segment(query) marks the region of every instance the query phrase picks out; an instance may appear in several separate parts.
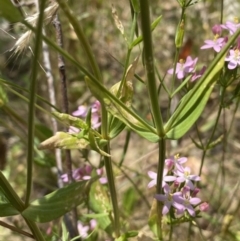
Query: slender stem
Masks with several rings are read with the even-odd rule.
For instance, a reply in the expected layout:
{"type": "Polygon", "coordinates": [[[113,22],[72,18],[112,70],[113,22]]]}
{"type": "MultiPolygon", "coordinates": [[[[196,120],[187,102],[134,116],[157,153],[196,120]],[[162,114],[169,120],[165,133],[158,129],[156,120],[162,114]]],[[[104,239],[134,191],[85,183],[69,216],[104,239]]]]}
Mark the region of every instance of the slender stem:
{"type": "Polygon", "coordinates": [[[131,134],[131,130],[129,129],[128,128],[126,137],[125,142],[125,144],[123,149],[123,153],[121,159],[119,163],[119,167],[121,167],[125,158],[126,154],[129,144],[131,134]]]}
{"type": "MultiPolygon", "coordinates": [[[[72,25],[79,40],[83,46],[84,49],[93,71],[94,75],[95,76],[97,80],[96,85],[103,82],[101,73],[98,65],[96,61],[90,45],[86,38],[82,29],[77,19],[72,13],[67,4],[67,3],[64,2],[66,1],[58,0],[58,2],[60,6],[68,18],[68,19],[72,25]]],[[[114,217],[114,222],[116,238],[120,236],[120,226],[119,213],[117,197],[114,178],[112,165],[110,157],[104,157],[104,161],[106,170],[110,192],[113,207],[114,217]]],[[[101,103],[101,115],[102,121],[101,130],[103,138],[107,139],[108,141],[108,114],[104,105],[104,103],[101,103]]],[[[104,149],[105,152],[110,154],[110,151],[109,142],[104,149]]]]}
{"type": "Polygon", "coordinates": [[[80,25],[78,20],[71,11],[68,5],[65,1],[66,0],[57,0],[57,1],[64,12],[68,19],[72,25],[79,40],[83,46],[83,48],[85,51],[91,66],[94,74],[97,77],[98,81],[102,82],[102,79],[100,70],[98,65],[96,61],[90,45],[86,38],[84,33],[80,25]]]}
{"type": "MultiPolygon", "coordinates": [[[[62,100],[63,112],[68,114],[69,112],[67,86],[67,78],[66,74],[65,61],[64,57],[60,54],[58,54],[58,67],[61,80],[61,84],[62,100]]],[[[73,238],[78,235],[77,226],[77,216],[78,216],[76,208],[73,208],[72,213],[72,223],[67,214],[64,215],[64,220],[70,234],[71,238],[73,238]]],[[[55,14],[53,22],[54,28],[55,26],[57,43],[62,49],[63,47],[63,35],[62,31],[61,22],[59,21],[58,14],[55,14]]],[[[66,162],[68,179],[70,183],[74,181],[72,174],[72,164],[71,151],[66,149],[65,154],[66,162]]],[[[58,170],[61,171],[61,169],[58,170]]]]}
{"type": "MultiPolygon", "coordinates": [[[[163,174],[165,159],[166,145],[166,141],[165,139],[161,139],[158,144],[159,150],[159,156],[157,172],[157,185],[156,192],[157,194],[161,194],[162,192],[162,186],[163,174]]],[[[157,202],[157,206],[158,224],[158,237],[161,241],[162,239],[162,227],[161,229],[162,223],[162,206],[161,202],[157,202]]]]}
{"type": "Polygon", "coordinates": [[[34,236],[31,234],[16,227],[8,224],[2,221],[0,221],[0,226],[2,226],[11,230],[14,232],[16,232],[30,238],[34,239],[34,236]]]}
{"type": "MultiPolygon", "coordinates": [[[[106,172],[107,177],[108,181],[109,191],[110,191],[111,199],[113,207],[114,221],[114,228],[116,237],[119,237],[120,235],[120,219],[119,210],[118,206],[117,195],[114,178],[113,170],[111,161],[111,157],[108,157],[104,156],[104,161],[106,172]]],[[[104,148],[104,150],[106,153],[110,153],[110,149],[109,142],[104,148]]]]}
{"type": "Polygon", "coordinates": [[[220,20],[221,25],[223,22],[223,18],[224,4],[224,0],[221,0],[220,7],[221,5],[220,14],[221,12],[220,20]]]}
{"type": "Polygon", "coordinates": [[[40,55],[40,50],[42,38],[42,30],[44,15],[44,9],[46,1],[47,0],[43,0],[41,1],[39,17],[37,26],[36,39],[34,51],[34,54],[32,66],[32,75],[30,87],[29,102],[28,126],[28,139],[27,160],[27,181],[26,194],[25,205],[27,206],[29,203],[31,193],[32,185],[32,167],[34,155],[34,134],[35,125],[34,121],[35,113],[36,91],[36,87],[38,68],[38,59],[40,55]]]}
{"type": "Polygon", "coordinates": [[[149,4],[148,0],[140,0],[141,19],[142,29],[144,48],[144,55],[146,67],[147,75],[147,83],[148,93],[151,104],[151,108],[158,135],[161,137],[165,136],[164,135],[164,131],[162,118],[160,110],[156,84],[155,75],[154,60],[153,53],[152,40],[150,22],[149,4]]]}

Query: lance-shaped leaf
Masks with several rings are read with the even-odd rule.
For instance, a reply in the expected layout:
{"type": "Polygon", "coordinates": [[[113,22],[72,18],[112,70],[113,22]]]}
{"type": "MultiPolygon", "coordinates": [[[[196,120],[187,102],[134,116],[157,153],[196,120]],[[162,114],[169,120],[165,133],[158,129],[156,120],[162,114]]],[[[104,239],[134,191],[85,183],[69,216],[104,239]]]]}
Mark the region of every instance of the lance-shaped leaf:
{"type": "Polygon", "coordinates": [[[71,210],[75,207],[86,201],[90,186],[98,178],[93,178],[88,181],[83,181],[72,183],[45,196],[34,201],[22,212],[22,216],[36,222],[42,223],[51,221],[56,219],[62,216],[71,210]]]}
{"type": "Polygon", "coordinates": [[[100,147],[101,145],[101,147],[106,145],[107,144],[107,140],[101,139],[98,138],[100,137],[95,137],[93,132],[90,129],[89,134],[89,140],[91,148],[103,156],[111,157],[110,156],[110,155],[102,150],[100,147]]]}
{"type": "MultiPolygon", "coordinates": [[[[119,98],[127,107],[131,107],[132,103],[133,93],[133,88],[132,81],[137,65],[139,57],[139,56],[134,59],[133,63],[129,66],[126,72],[126,74],[123,80],[117,83],[110,88],[110,92],[115,96],[119,98]]],[[[112,138],[116,137],[125,127],[126,125],[121,121],[117,118],[113,117],[115,118],[110,117],[109,120],[110,120],[109,137],[112,138]]]]}
{"type": "MultiPolygon", "coordinates": [[[[143,41],[143,37],[142,35],[140,36],[132,42],[129,48],[131,49],[135,46],[142,42],[143,41]]],[[[157,26],[161,20],[162,16],[159,16],[151,25],[151,30],[153,31],[157,26]]]]}
{"type": "Polygon", "coordinates": [[[0,217],[4,217],[17,215],[20,214],[19,211],[18,211],[9,203],[2,203],[4,204],[0,204],[0,217]]]}
{"type": "MultiPolygon", "coordinates": [[[[140,122],[132,115],[124,109],[110,101],[106,98],[104,98],[105,105],[108,112],[109,112],[115,117],[122,121],[124,123],[131,129],[146,139],[152,142],[157,142],[159,139],[158,135],[152,132],[151,132],[140,122]]],[[[133,112],[133,111],[131,108],[130,110],[133,112]]]]}
{"type": "Polygon", "coordinates": [[[156,133],[156,129],[149,124],[144,121],[141,117],[130,108],[128,107],[110,92],[100,83],[92,81],[90,78],[86,77],[85,78],[86,83],[93,94],[102,104],[105,104],[107,111],[111,113],[112,115],[120,120],[124,123],[130,128],[146,139],[152,142],[156,142],[160,139],[156,133]]]}
{"type": "Polygon", "coordinates": [[[109,133],[109,138],[112,139],[119,135],[123,129],[125,129],[126,126],[125,123],[124,123],[117,118],[115,118],[115,117],[110,120],[111,121],[109,133]]]}
{"type": "Polygon", "coordinates": [[[164,128],[166,134],[166,138],[171,139],[178,139],[184,135],[191,127],[200,116],[205,106],[213,88],[213,86],[218,77],[219,73],[223,67],[225,62],[225,56],[231,45],[236,39],[240,33],[240,28],[232,37],[217,56],[201,78],[191,91],[188,92],[182,99],[180,103],[175,111],[169,120],[166,124],[164,128]]]}
{"type": "Polygon", "coordinates": [[[0,189],[0,217],[4,217],[16,215],[20,214],[18,210],[17,209],[13,207],[13,205],[9,203],[9,202],[3,193],[3,191],[1,187],[0,189]]]}
{"type": "Polygon", "coordinates": [[[91,209],[97,214],[105,214],[103,215],[97,216],[95,217],[101,229],[105,230],[107,233],[112,234],[112,223],[110,219],[111,207],[110,201],[106,191],[105,187],[100,184],[100,182],[95,182],[91,187],[89,195],[89,204],[91,209]]]}
{"type": "Polygon", "coordinates": [[[0,0],[0,17],[4,17],[6,19],[11,22],[19,22],[23,20],[23,17],[20,12],[18,8],[14,6],[10,0],[0,0]]]}
{"type": "Polygon", "coordinates": [[[68,114],[56,112],[52,112],[52,114],[54,117],[65,125],[69,126],[73,126],[80,129],[87,129],[85,130],[89,129],[88,125],[82,120],[80,118],[72,116],[68,114]]]}
{"type": "Polygon", "coordinates": [[[201,114],[206,104],[213,89],[214,85],[213,84],[207,88],[206,87],[206,91],[201,93],[201,95],[197,98],[192,98],[192,100],[187,103],[181,113],[175,121],[172,127],[167,133],[166,135],[168,139],[178,139],[184,135],[192,126],[199,117],[201,114]]]}
{"type": "Polygon", "coordinates": [[[38,148],[41,150],[46,149],[60,148],[61,149],[86,149],[88,146],[89,148],[89,142],[87,139],[83,138],[79,138],[75,135],[69,134],[71,133],[61,132],[56,132],[56,134],[48,139],[41,143],[38,148]]]}

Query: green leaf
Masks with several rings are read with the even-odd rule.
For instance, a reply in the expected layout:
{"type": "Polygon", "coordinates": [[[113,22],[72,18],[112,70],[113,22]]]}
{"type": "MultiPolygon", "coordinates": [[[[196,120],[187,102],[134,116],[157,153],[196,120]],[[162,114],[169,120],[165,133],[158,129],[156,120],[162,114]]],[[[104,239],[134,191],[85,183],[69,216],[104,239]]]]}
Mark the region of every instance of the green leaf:
{"type": "Polygon", "coordinates": [[[6,19],[11,22],[20,22],[24,19],[23,18],[18,8],[15,7],[10,0],[0,0],[0,17],[2,17],[6,19]]]}
{"type": "Polygon", "coordinates": [[[157,200],[154,199],[152,203],[152,205],[148,221],[148,224],[151,230],[154,234],[156,237],[157,235],[157,200]]]}
{"type": "Polygon", "coordinates": [[[137,201],[137,194],[134,188],[132,187],[130,188],[124,193],[123,198],[123,206],[124,210],[128,216],[129,215],[134,211],[134,209],[135,205],[137,201]]]}
{"type": "MultiPolygon", "coordinates": [[[[194,96],[184,106],[185,107],[180,114],[173,124],[171,129],[166,133],[166,137],[169,139],[178,139],[182,137],[192,126],[194,124],[201,114],[206,104],[213,89],[214,85],[210,85],[200,96],[194,96]]],[[[184,103],[184,97],[183,100],[180,104],[184,103]]]]}
{"type": "MultiPolygon", "coordinates": [[[[132,115],[124,109],[117,105],[116,105],[112,102],[113,103],[109,102],[105,97],[104,101],[106,106],[107,111],[111,113],[115,118],[117,118],[127,126],[134,131],[146,139],[152,142],[157,142],[159,139],[158,135],[150,131],[149,130],[147,127],[140,122],[132,115]]],[[[133,112],[134,112],[130,107],[129,109],[133,112]]],[[[146,123],[146,126],[147,124],[150,128],[150,125],[146,123]]]]}
{"type": "MultiPolygon", "coordinates": [[[[110,155],[102,150],[100,148],[98,142],[100,142],[99,138],[94,136],[93,132],[92,132],[90,128],[89,135],[89,140],[91,148],[103,156],[111,157],[110,156],[110,155]]],[[[105,139],[105,144],[106,146],[107,142],[105,139]]],[[[104,141],[104,139],[101,140],[104,141]]]]}
{"type": "Polygon", "coordinates": [[[0,87],[0,108],[8,102],[8,99],[7,94],[5,90],[1,84],[0,87]]]}
{"type": "MultiPolygon", "coordinates": [[[[140,36],[136,39],[130,44],[130,49],[131,49],[143,41],[143,37],[142,35],[140,36]]],[[[151,25],[151,30],[153,31],[157,26],[161,20],[162,16],[159,16],[151,25]]]]}
{"type": "Polygon", "coordinates": [[[146,122],[136,113],[131,108],[127,106],[117,98],[110,92],[101,84],[97,82],[95,82],[91,79],[87,77],[85,77],[86,84],[87,84],[92,93],[104,106],[104,103],[107,110],[107,111],[124,123],[131,129],[146,139],[152,142],[157,142],[159,139],[155,128],[146,122]]]}
{"type": "Polygon", "coordinates": [[[88,181],[83,181],[72,183],[45,196],[34,201],[22,212],[22,216],[36,222],[43,223],[51,221],[56,219],[62,216],[71,210],[75,207],[86,201],[90,186],[97,178],[93,178],[88,181]]]}
{"type": "Polygon", "coordinates": [[[138,13],[140,12],[140,8],[139,1],[137,0],[131,0],[132,5],[135,12],[138,13]]]}
{"type": "Polygon", "coordinates": [[[121,132],[126,126],[124,123],[117,118],[113,117],[111,121],[110,129],[109,134],[110,139],[112,139],[119,135],[121,132]]]}
{"type": "Polygon", "coordinates": [[[82,120],[80,118],[72,116],[68,114],[56,112],[52,112],[52,115],[58,120],[65,125],[69,127],[69,126],[73,126],[80,129],[87,129],[85,130],[89,129],[88,125],[82,120]]]}
{"type": "Polygon", "coordinates": [[[128,231],[127,233],[123,234],[119,237],[116,239],[114,240],[117,241],[128,241],[129,239],[127,238],[132,238],[137,236],[138,235],[138,231],[128,231]]]}
{"type": "Polygon", "coordinates": [[[105,187],[100,184],[100,182],[95,182],[91,187],[89,195],[89,204],[91,209],[97,214],[105,214],[100,216],[95,216],[95,220],[96,219],[98,223],[100,228],[104,230],[109,234],[112,234],[112,224],[110,218],[109,218],[111,210],[110,200],[109,200],[105,187]],[[106,217],[106,212],[109,215],[107,216],[106,217]]]}
{"type": "Polygon", "coordinates": [[[0,217],[4,217],[17,215],[20,214],[19,211],[18,211],[9,203],[3,203],[5,204],[0,204],[0,217]]]}
{"type": "Polygon", "coordinates": [[[84,138],[79,138],[76,136],[68,133],[62,132],[56,132],[56,134],[48,139],[41,143],[38,148],[39,150],[48,149],[58,148],[63,149],[86,149],[88,146],[89,148],[89,141],[84,138]]]}
{"type": "Polygon", "coordinates": [[[231,45],[236,39],[240,33],[240,29],[238,29],[221,51],[220,51],[204,74],[193,88],[193,89],[186,94],[182,99],[180,103],[175,111],[164,127],[166,135],[165,137],[169,139],[177,139],[183,136],[191,127],[200,116],[211,93],[214,84],[217,79],[219,74],[223,67],[225,62],[225,56],[231,45]]]}

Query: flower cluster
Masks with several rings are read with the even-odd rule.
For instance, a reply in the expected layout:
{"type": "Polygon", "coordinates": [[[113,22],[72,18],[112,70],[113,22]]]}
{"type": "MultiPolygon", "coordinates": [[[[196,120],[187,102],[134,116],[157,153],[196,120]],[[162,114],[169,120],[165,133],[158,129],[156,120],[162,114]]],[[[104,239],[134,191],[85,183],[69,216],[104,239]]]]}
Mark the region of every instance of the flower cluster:
{"type": "MultiPolygon", "coordinates": [[[[195,75],[193,74],[197,75],[194,72],[196,64],[198,60],[198,58],[192,59],[192,57],[191,56],[187,56],[185,63],[183,59],[180,59],[176,66],[176,68],[175,73],[178,79],[183,79],[186,75],[190,73],[190,74],[195,75]]],[[[172,68],[168,70],[167,73],[173,75],[174,73],[174,68],[172,68]]],[[[200,77],[195,77],[190,80],[193,81],[200,77]]]]}
{"type": "MultiPolygon", "coordinates": [[[[214,35],[213,39],[207,40],[204,41],[204,45],[200,48],[203,49],[212,49],[217,53],[221,51],[221,50],[227,42],[228,40],[228,36],[222,36],[223,30],[227,30],[229,35],[233,35],[240,27],[240,23],[238,23],[238,19],[235,19],[235,22],[228,21],[224,24],[218,24],[213,26],[212,28],[212,32],[214,35]]],[[[199,71],[195,71],[196,66],[198,58],[192,59],[192,57],[188,56],[185,61],[181,59],[179,61],[176,65],[176,68],[175,73],[178,79],[182,80],[185,77],[190,74],[192,76],[190,80],[192,82],[201,77],[203,74],[206,68],[206,66],[202,66],[204,67],[199,71]]],[[[236,45],[231,49],[230,49],[228,54],[225,59],[226,62],[228,62],[228,69],[232,70],[233,69],[234,69],[238,66],[240,66],[240,38],[238,38],[236,45]]],[[[167,71],[167,73],[173,75],[174,73],[174,68],[172,68],[167,71]]]]}
{"type": "MultiPolygon", "coordinates": [[[[205,40],[205,45],[202,46],[201,49],[208,49],[213,48],[215,52],[220,52],[221,50],[227,42],[228,40],[228,36],[221,37],[222,35],[223,30],[227,30],[230,35],[233,35],[240,27],[240,23],[238,23],[238,19],[235,19],[235,22],[233,22],[227,21],[226,24],[222,24],[214,25],[212,29],[212,31],[214,35],[214,39],[212,40],[205,40]]],[[[233,46],[233,47],[229,52],[225,59],[226,62],[228,62],[228,69],[234,69],[238,66],[240,65],[240,52],[239,54],[240,48],[240,38],[238,38],[236,46],[233,46]]]]}
{"type": "MultiPolygon", "coordinates": [[[[91,109],[91,121],[92,127],[93,129],[97,129],[101,124],[100,111],[101,105],[99,101],[97,100],[92,104],[91,109]]],[[[72,111],[72,115],[77,117],[86,118],[89,109],[90,108],[86,106],[84,105],[80,105],[77,110],[73,112],[72,111]]],[[[69,132],[69,133],[73,134],[75,133],[79,133],[80,130],[78,128],[71,126],[70,125],[69,132]]]]}
{"type": "MultiPolygon", "coordinates": [[[[72,175],[73,179],[76,181],[87,180],[91,179],[91,174],[93,170],[93,168],[89,165],[84,165],[83,167],[79,168],[73,170],[72,175]]],[[[101,167],[100,169],[96,169],[97,174],[100,176],[99,180],[101,184],[106,184],[107,182],[107,178],[102,176],[103,174],[103,170],[101,167]]],[[[61,180],[62,178],[63,182],[68,182],[68,176],[66,172],[65,174],[61,175],[61,180]]]]}
{"type": "MultiPolygon", "coordinates": [[[[196,175],[192,175],[190,167],[184,167],[183,164],[188,161],[186,157],[180,157],[177,155],[165,160],[165,164],[166,168],[164,169],[162,185],[163,190],[165,194],[156,194],[155,197],[157,200],[163,203],[163,207],[162,214],[165,215],[169,212],[172,207],[175,212],[175,214],[180,215],[184,214],[186,210],[191,216],[196,216],[196,209],[198,205],[199,211],[207,211],[209,206],[206,202],[202,203],[200,198],[196,197],[197,193],[201,190],[194,186],[196,182],[200,181],[200,177],[196,175]]],[[[150,171],[147,173],[152,180],[149,182],[148,187],[150,188],[156,185],[157,181],[157,173],[150,171]]]]}

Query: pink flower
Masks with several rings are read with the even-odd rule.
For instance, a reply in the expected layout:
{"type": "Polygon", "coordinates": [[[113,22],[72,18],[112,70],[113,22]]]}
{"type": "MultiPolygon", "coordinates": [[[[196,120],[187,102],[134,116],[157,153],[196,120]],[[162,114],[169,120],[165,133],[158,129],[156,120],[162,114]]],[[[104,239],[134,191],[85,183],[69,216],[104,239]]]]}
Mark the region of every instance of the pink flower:
{"type": "Polygon", "coordinates": [[[190,81],[192,82],[200,78],[204,73],[206,69],[206,66],[203,66],[201,70],[199,71],[194,72],[190,81]]]}
{"type": "MultiPolygon", "coordinates": [[[[72,171],[72,175],[74,180],[78,181],[85,180],[90,180],[91,178],[92,167],[89,165],[84,165],[83,167],[79,168],[76,169],[72,171]]],[[[105,184],[107,183],[107,179],[106,177],[102,177],[103,173],[103,169],[97,169],[96,171],[98,175],[99,176],[100,176],[99,180],[101,184],[105,184]]],[[[65,174],[61,175],[63,182],[68,182],[68,176],[66,172],[65,174]]]]}
{"type": "Polygon", "coordinates": [[[204,202],[200,204],[199,207],[200,211],[205,212],[207,212],[209,209],[209,204],[206,202],[204,202]]]}
{"type": "Polygon", "coordinates": [[[240,65],[240,53],[239,49],[234,49],[236,50],[231,49],[229,52],[229,54],[225,59],[225,61],[229,62],[228,65],[228,69],[234,69],[238,66],[240,65]]]}
{"type": "Polygon", "coordinates": [[[200,177],[196,175],[190,175],[191,171],[192,170],[188,167],[185,167],[183,171],[183,172],[179,170],[175,171],[175,174],[179,177],[177,177],[176,181],[180,183],[185,182],[186,185],[192,190],[194,190],[194,185],[192,181],[200,181],[200,177]]]}
{"type": "MultiPolygon", "coordinates": [[[[191,73],[192,73],[194,69],[197,62],[198,58],[196,58],[193,60],[189,55],[186,59],[186,60],[185,64],[183,60],[181,60],[179,61],[176,66],[176,74],[178,79],[182,79],[184,78],[186,74],[191,73]]],[[[168,74],[172,74],[173,76],[174,69],[172,68],[167,71],[168,74]]]]}
{"type": "MultiPolygon", "coordinates": [[[[92,128],[94,129],[98,128],[101,124],[100,113],[101,105],[99,101],[97,100],[92,104],[91,109],[91,120],[92,128]]],[[[77,108],[79,109],[73,112],[72,113],[73,116],[85,118],[87,115],[89,108],[84,105],[82,105],[77,108]]]]}
{"type": "MultiPolygon", "coordinates": [[[[152,179],[148,184],[148,188],[152,188],[150,187],[156,186],[157,182],[157,173],[156,173],[152,171],[148,171],[148,176],[152,179]]],[[[162,186],[163,188],[166,184],[166,182],[172,182],[176,180],[176,177],[174,176],[166,176],[168,172],[167,168],[166,170],[165,168],[163,172],[163,177],[162,186]]]]}
{"type": "Polygon", "coordinates": [[[237,19],[236,22],[227,21],[226,24],[222,24],[221,26],[223,29],[227,29],[229,31],[230,35],[233,35],[237,30],[240,26],[240,23],[237,23],[237,19]]]}
{"type": "Polygon", "coordinates": [[[182,164],[186,162],[187,160],[187,158],[185,157],[179,157],[178,155],[174,155],[176,156],[173,156],[165,160],[165,165],[167,166],[168,170],[173,170],[171,169],[178,170],[176,169],[180,170],[183,170],[183,168],[182,164]]]}
{"type": "Polygon", "coordinates": [[[89,224],[85,225],[80,221],[79,220],[77,225],[78,231],[82,239],[86,239],[88,236],[89,235],[88,232],[94,230],[97,225],[97,221],[95,219],[91,219],[93,220],[90,220],[89,224]]]}
{"type": "Polygon", "coordinates": [[[205,45],[204,45],[199,49],[207,49],[212,48],[215,50],[213,51],[219,52],[220,52],[220,51],[225,44],[225,38],[216,38],[213,40],[206,40],[204,41],[205,45]]]}
{"type": "Polygon", "coordinates": [[[222,30],[222,28],[220,24],[217,24],[213,26],[212,29],[213,34],[216,35],[221,36],[222,30]]]}
{"type": "Polygon", "coordinates": [[[178,199],[179,201],[178,196],[182,195],[181,194],[181,192],[174,193],[170,193],[170,187],[167,185],[165,185],[164,188],[164,193],[166,194],[156,194],[155,197],[157,200],[163,202],[164,205],[162,210],[162,214],[165,215],[168,213],[171,207],[172,206],[176,208],[177,210],[181,212],[182,210],[182,205],[177,202],[178,199]]]}
{"type": "Polygon", "coordinates": [[[185,196],[183,196],[179,195],[177,196],[176,197],[176,202],[178,202],[180,204],[178,210],[178,214],[180,214],[184,212],[184,210],[187,210],[188,212],[191,216],[195,216],[195,211],[193,206],[191,205],[198,205],[201,201],[201,199],[199,198],[188,196],[183,195],[185,196]]]}

